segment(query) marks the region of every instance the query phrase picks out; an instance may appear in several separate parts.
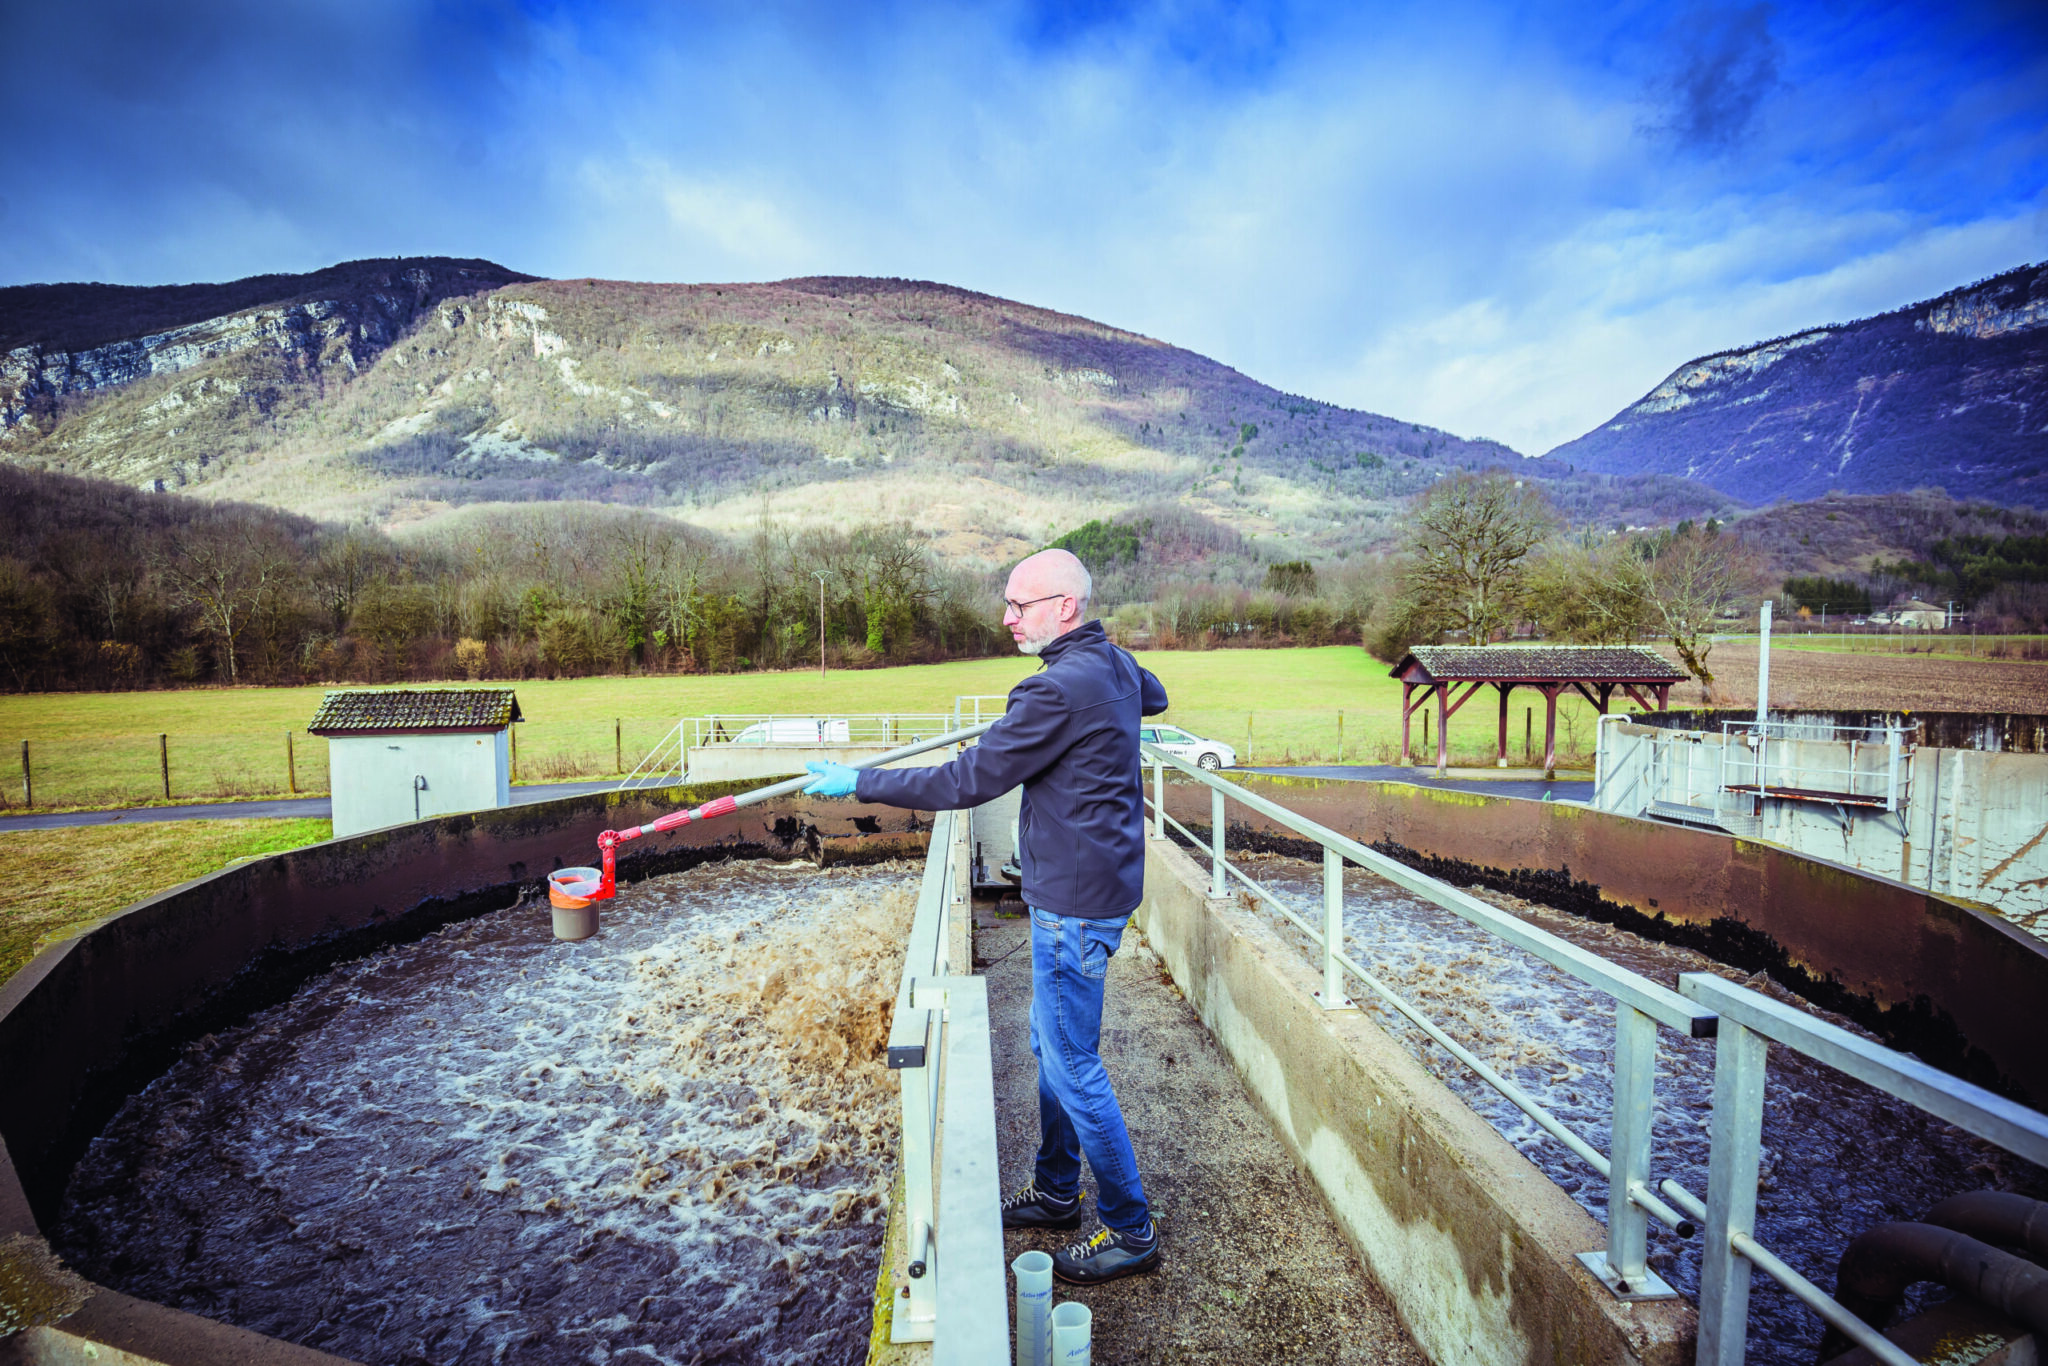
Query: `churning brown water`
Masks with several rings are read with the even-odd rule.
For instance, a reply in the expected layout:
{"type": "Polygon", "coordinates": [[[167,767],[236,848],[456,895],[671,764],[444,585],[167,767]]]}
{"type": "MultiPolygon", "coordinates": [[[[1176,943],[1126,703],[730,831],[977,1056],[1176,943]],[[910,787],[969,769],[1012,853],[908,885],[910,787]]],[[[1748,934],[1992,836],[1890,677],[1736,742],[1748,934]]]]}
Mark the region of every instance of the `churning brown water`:
{"type": "MultiPolygon", "coordinates": [[[[1956,1192],[1996,1187],[2048,1199],[2048,1173],[1825,1066],[1774,1044],[1769,1051],[1757,1231],[1758,1240],[1824,1289],[1832,1290],[1839,1253],[1854,1236],[1879,1223],[1912,1218],[1956,1192]]],[[[1350,956],[1603,1152],[1610,1146],[1614,1009],[1610,999],[1550,965],[1390,883],[1355,868],[1346,870],[1346,933],[1350,956]]],[[[1355,983],[1352,994],[1435,1074],[1597,1219],[1606,1218],[1607,1183],[1411,1024],[1355,983]]],[[[1704,1199],[1707,1187],[1714,1042],[1660,1029],[1652,1175],[1676,1180],[1704,1199]]],[[[1642,976],[1674,988],[1681,972],[1715,972],[1870,1038],[1848,1020],[1815,1009],[1762,977],[1750,978],[1692,951],[1475,888],[1480,897],[1642,976]]],[[[1765,1275],[1753,1277],[1746,1360],[1775,1366],[1809,1366],[1820,1339],[1821,1321],[1765,1275]]],[[[1281,856],[1249,855],[1234,861],[1311,925],[1322,923],[1321,866],[1281,856]]],[[[1685,1242],[1653,1220],[1651,1266],[1693,1300],[1699,1283],[1698,1238],[1685,1242]]],[[[1307,954],[1320,951],[1269,908],[1253,904],[1307,954]]]]}
{"type": "Polygon", "coordinates": [[[873,1280],[894,1153],[893,1094],[883,1049],[916,882],[907,864],[860,870],[734,862],[622,888],[596,940],[555,942],[545,901],[481,917],[336,969],[237,1028],[197,1041],[167,1074],[129,1101],[80,1164],[67,1194],[57,1244],[82,1273],[123,1291],[368,1363],[855,1362],[864,1359],[873,1280]]]}

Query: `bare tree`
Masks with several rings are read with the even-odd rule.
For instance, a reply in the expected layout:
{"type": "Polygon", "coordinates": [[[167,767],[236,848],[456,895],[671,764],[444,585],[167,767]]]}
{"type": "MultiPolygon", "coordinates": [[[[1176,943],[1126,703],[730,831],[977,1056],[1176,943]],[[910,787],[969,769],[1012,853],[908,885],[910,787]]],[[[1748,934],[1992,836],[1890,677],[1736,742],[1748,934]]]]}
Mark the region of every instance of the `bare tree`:
{"type": "Polygon", "coordinates": [[[1635,641],[1652,622],[1650,548],[1634,538],[1610,537],[1597,531],[1548,544],[1534,559],[1527,577],[1527,604],[1547,639],[1584,644],[1621,644],[1635,641]]]}
{"type": "Polygon", "coordinates": [[[1707,665],[1712,632],[1719,620],[1742,600],[1758,592],[1761,576],[1752,552],[1733,536],[1724,535],[1711,520],[1703,530],[1684,523],[1663,542],[1649,568],[1649,608],[1660,632],[1668,638],[1688,671],[1710,690],[1715,679],[1707,665]]]}
{"type": "Polygon", "coordinates": [[[237,647],[269,598],[284,588],[292,569],[288,550],[252,527],[230,522],[200,523],[171,532],[157,568],[176,603],[196,609],[201,630],[214,639],[221,672],[230,683],[238,681],[237,647]]]}
{"type": "Polygon", "coordinates": [[[1538,489],[1497,471],[1479,475],[1466,474],[1443,479],[1421,496],[1414,510],[1409,546],[1412,557],[1403,584],[1425,634],[1446,630],[1463,630],[1470,644],[1483,644],[1520,614],[1525,591],[1525,556],[1550,533],[1555,519],[1538,489]]]}

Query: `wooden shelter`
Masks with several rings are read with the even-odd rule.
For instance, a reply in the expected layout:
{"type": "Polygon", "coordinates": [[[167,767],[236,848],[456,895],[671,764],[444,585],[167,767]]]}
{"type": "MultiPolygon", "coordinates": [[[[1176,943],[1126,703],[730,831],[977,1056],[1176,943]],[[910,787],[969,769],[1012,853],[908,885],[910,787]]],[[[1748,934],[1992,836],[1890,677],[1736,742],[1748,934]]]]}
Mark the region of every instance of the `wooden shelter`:
{"type": "Polygon", "coordinates": [[[1441,774],[1448,765],[1447,724],[1452,715],[1485,685],[1499,689],[1498,764],[1507,766],[1508,694],[1517,686],[1533,688],[1546,696],[1546,717],[1543,767],[1546,777],[1554,775],[1557,698],[1566,690],[1576,690],[1604,715],[1617,688],[1645,710],[1666,710],[1670,688],[1689,676],[1647,646],[1489,645],[1485,646],[1414,646],[1389,673],[1403,683],[1401,763],[1411,762],[1410,729],[1414,713],[1433,696],[1437,705],[1436,769],[1441,774]]]}

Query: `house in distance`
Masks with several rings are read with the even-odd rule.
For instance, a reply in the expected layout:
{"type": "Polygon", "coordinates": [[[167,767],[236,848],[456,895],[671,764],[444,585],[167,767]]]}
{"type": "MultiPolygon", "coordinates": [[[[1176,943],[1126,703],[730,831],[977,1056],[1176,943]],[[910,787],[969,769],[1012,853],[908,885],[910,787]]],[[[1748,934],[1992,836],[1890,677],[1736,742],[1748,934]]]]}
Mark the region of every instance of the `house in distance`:
{"type": "Polygon", "coordinates": [[[509,726],[522,718],[513,689],[441,689],[339,690],[326,693],[308,729],[328,740],[333,823],[335,838],[436,816],[510,805],[509,726]]]}

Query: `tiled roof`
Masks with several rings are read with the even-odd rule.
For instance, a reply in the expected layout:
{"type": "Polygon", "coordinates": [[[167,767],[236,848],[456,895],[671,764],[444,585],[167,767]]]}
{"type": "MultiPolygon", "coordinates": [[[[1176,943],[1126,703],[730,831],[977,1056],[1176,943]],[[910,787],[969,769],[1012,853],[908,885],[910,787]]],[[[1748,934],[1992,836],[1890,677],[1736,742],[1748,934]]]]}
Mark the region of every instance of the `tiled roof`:
{"type": "Polygon", "coordinates": [[[1689,675],[1645,646],[1496,645],[1492,646],[1415,646],[1390,673],[1400,678],[1411,662],[1419,663],[1432,679],[1447,681],[1575,681],[1680,682],[1689,675]]]}
{"type": "Polygon", "coordinates": [[[472,688],[464,689],[408,689],[328,691],[307,730],[312,734],[340,735],[414,731],[463,731],[496,730],[523,719],[513,689],[472,688]]]}

